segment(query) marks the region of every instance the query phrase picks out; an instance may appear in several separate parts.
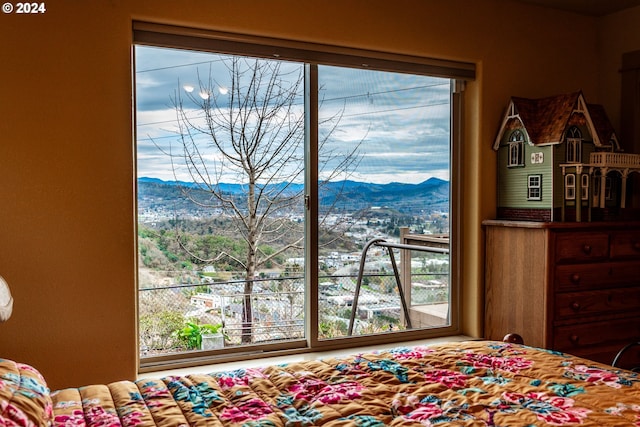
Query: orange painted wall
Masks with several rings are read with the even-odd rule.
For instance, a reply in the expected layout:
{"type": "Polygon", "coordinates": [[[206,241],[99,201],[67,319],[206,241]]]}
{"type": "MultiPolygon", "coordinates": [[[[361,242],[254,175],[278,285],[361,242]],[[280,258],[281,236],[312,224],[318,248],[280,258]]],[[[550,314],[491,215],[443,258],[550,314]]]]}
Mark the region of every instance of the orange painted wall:
{"type": "Polygon", "coordinates": [[[611,82],[599,79],[598,19],[501,0],[347,0],[308,1],[290,0],[135,0],[48,0],[46,14],[30,16],[0,15],[0,258],[0,273],[10,283],[15,299],[14,316],[0,327],[0,356],[31,363],[44,373],[52,389],[135,377],[137,368],[134,215],[134,151],[132,140],[131,23],[134,19],[475,62],[479,78],[468,86],[464,184],[463,297],[468,304],[463,323],[465,334],[481,336],[483,261],[482,219],[493,217],[495,207],[495,154],[490,148],[504,107],[510,95],[537,97],[582,89],[592,103],[605,91],[598,85],[611,82]]]}

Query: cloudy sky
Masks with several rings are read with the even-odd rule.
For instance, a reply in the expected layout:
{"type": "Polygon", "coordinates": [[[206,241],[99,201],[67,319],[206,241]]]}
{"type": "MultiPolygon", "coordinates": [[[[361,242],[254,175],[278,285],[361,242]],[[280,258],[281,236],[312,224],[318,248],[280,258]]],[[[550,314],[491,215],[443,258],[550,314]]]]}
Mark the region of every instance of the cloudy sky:
{"type": "MultiPolygon", "coordinates": [[[[449,181],[449,80],[429,77],[322,66],[318,68],[321,104],[319,108],[320,122],[320,135],[326,135],[331,130],[325,149],[333,154],[348,153],[358,146],[358,167],[348,177],[358,181],[379,183],[396,182],[419,183],[433,176],[449,181]]],[[[174,103],[176,99],[183,99],[186,113],[194,123],[203,124],[203,113],[189,98],[201,103],[204,98],[215,99],[220,107],[225,105],[231,83],[226,57],[216,54],[138,46],[136,50],[136,117],[138,176],[155,177],[167,180],[177,179],[192,181],[183,165],[169,154],[181,153],[182,146],[174,103]]],[[[193,139],[209,172],[223,170],[220,155],[211,149],[210,139],[202,135],[195,135],[193,139]]],[[[302,68],[301,64],[283,63],[280,70],[285,84],[295,81],[302,68]]],[[[291,120],[303,114],[303,98],[299,92],[287,117],[291,120]]],[[[223,173],[222,181],[231,182],[241,180],[237,175],[223,173]]],[[[335,159],[323,169],[332,169],[335,159]]]]}

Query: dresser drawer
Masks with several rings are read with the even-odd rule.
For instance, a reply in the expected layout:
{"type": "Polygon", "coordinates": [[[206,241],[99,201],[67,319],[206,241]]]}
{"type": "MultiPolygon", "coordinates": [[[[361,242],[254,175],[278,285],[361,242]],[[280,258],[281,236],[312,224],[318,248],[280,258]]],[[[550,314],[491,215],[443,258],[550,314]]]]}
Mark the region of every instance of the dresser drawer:
{"type": "Polygon", "coordinates": [[[640,339],[640,318],[620,319],[571,325],[556,327],[553,330],[553,349],[556,350],[571,353],[575,353],[580,349],[592,346],[597,346],[609,343],[628,342],[635,341],[640,339]]]}
{"type": "Polygon", "coordinates": [[[586,264],[564,265],[560,265],[555,268],[554,276],[555,288],[556,291],[574,291],[615,287],[622,285],[632,285],[636,284],[640,285],[640,264],[636,261],[626,261],[624,262],[613,262],[586,264]]]}
{"type": "Polygon", "coordinates": [[[640,307],[640,288],[636,287],[620,288],[594,291],[562,293],[556,294],[554,311],[557,319],[564,320],[583,316],[603,314],[618,313],[634,310],[640,307]]]}
{"type": "MultiPolygon", "coordinates": [[[[634,231],[620,232],[613,233],[611,237],[611,241],[610,254],[611,258],[636,258],[640,259],[640,231],[634,231]]],[[[640,264],[638,269],[640,272],[640,264]]]]}
{"type": "Polygon", "coordinates": [[[574,262],[584,262],[607,259],[609,255],[609,234],[604,232],[578,232],[574,233],[558,233],[555,244],[555,249],[556,261],[559,263],[574,262]]]}
{"type": "MultiPolygon", "coordinates": [[[[485,287],[487,300],[485,306],[485,334],[490,334],[492,339],[500,339],[508,332],[521,331],[532,345],[584,356],[610,364],[616,352],[627,343],[640,340],[640,221],[616,222],[552,222],[498,221],[484,222],[487,227],[485,262],[485,287]]],[[[638,361],[640,367],[640,347],[632,356],[632,362],[638,361]]]]}

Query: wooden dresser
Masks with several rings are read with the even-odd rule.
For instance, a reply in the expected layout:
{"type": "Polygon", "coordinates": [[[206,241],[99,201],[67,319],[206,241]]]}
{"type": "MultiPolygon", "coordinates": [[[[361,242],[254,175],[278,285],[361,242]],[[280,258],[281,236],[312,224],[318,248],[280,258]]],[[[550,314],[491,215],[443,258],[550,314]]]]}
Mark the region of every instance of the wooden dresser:
{"type": "MultiPolygon", "coordinates": [[[[519,333],[524,339],[525,344],[562,351],[610,364],[617,351],[628,342],[640,340],[640,222],[557,223],[491,220],[483,223],[486,233],[485,296],[485,337],[500,340],[508,333],[519,333]]],[[[623,364],[640,366],[640,350],[626,356],[623,364]]]]}

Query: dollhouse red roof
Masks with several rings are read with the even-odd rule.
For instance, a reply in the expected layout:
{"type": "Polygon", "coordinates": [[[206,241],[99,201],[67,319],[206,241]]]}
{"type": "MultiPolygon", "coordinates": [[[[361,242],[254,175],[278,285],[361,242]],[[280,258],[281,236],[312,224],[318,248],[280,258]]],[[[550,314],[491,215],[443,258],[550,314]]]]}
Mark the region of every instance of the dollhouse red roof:
{"type": "Polygon", "coordinates": [[[523,129],[528,136],[528,141],[533,145],[562,144],[567,127],[579,122],[586,124],[596,145],[603,146],[609,145],[611,141],[617,144],[613,128],[607,117],[603,107],[599,105],[586,103],[582,92],[575,92],[545,98],[535,99],[512,97],[509,104],[493,148],[498,149],[505,131],[517,128],[523,129]]]}
{"type": "Polygon", "coordinates": [[[557,143],[561,141],[567,123],[578,101],[579,93],[562,95],[534,100],[522,98],[512,98],[516,111],[520,116],[520,120],[526,129],[531,141],[534,145],[557,143]]]}
{"type": "Polygon", "coordinates": [[[612,143],[617,146],[617,141],[614,129],[607,115],[603,106],[598,104],[588,104],[588,109],[591,119],[598,134],[599,139],[602,144],[605,145],[612,143]]]}

